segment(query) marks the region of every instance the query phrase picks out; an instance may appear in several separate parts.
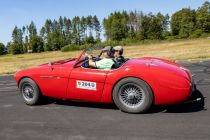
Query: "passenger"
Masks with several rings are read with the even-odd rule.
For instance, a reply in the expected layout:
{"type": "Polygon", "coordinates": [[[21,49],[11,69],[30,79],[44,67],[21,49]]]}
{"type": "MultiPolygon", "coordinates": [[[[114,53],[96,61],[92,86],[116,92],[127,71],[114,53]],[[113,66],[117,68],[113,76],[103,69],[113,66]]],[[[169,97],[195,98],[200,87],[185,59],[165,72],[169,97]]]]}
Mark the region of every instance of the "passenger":
{"type": "Polygon", "coordinates": [[[89,66],[95,68],[105,70],[111,70],[113,65],[114,65],[114,61],[112,59],[113,53],[114,55],[114,51],[113,47],[109,46],[106,47],[101,50],[102,51],[100,56],[101,60],[95,62],[92,60],[92,56],[88,56],[89,58],[89,66]]]}
{"type": "Polygon", "coordinates": [[[115,61],[116,61],[118,66],[120,66],[125,62],[125,58],[121,55],[123,55],[123,47],[121,46],[116,46],[115,48],[114,46],[115,54],[114,52],[115,61]]]}

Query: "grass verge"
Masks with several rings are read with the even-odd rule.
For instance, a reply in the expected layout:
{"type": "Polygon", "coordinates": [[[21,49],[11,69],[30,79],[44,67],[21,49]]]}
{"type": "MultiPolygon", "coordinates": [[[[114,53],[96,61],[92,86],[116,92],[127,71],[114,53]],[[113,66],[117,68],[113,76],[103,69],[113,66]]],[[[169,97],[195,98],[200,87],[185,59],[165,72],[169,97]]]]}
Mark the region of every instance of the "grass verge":
{"type": "MultiPolygon", "coordinates": [[[[125,57],[129,57],[129,58],[145,56],[159,57],[175,61],[176,60],[197,60],[210,59],[210,39],[194,39],[192,40],[185,40],[170,42],[166,42],[150,44],[127,46],[124,47],[125,51],[124,53],[125,57]]],[[[79,55],[80,51],[65,52],[56,51],[54,52],[35,53],[31,54],[15,55],[10,55],[0,56],[0,75],[13,74],[17,71],[23,69],[34,66],[39,65],[43,63],[47,63],[51,61],[59,60],[72,57],[76,57],[79,55]]]]}

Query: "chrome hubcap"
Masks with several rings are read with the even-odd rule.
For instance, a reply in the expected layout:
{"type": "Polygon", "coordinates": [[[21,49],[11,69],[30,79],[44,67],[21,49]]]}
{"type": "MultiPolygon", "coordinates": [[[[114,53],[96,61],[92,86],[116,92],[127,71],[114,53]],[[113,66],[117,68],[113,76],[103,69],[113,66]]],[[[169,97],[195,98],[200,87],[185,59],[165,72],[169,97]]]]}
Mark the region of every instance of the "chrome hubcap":
{"type": "Polygon", "coordinates": [[[32,87],[29,83],[25,83],[24,85],[23,83],[22,90],[23,98],[24,96],[25,100],[29,100],[28,101],[33,99],[34,95],[34,90],[33,85],[32,87]]]}
{"type": "Polygon", "coordinates": [[[133,107],[133,108],[137,107],[142,104],[144,97],[145,99],[145,94],[143,90],[140,86],[137,85],[132,83],[130,83],[123,85],[120,89],[120,99],[123,104],[129,107],[133,107]]]}

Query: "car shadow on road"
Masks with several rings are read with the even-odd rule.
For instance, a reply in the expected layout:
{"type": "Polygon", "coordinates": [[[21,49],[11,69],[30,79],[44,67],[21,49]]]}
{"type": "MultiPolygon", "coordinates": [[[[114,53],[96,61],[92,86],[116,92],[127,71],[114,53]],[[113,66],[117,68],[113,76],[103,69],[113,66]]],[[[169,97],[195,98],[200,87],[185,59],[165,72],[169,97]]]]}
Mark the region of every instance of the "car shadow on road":
{"type": "Polygon", "coordinates": [[[196,112],[204,110],[206,110],[205,107],[205,98],[201,92],[197,89],[192,93],[192,96],[185,102],[181,104],[172,105],[164,106],[159,106],[153,107],[150,111],[150,113],[156,113],[160,112],[167,113],[187,113],[196,112]]]}
{"type": "Polygon", "coordinates": [[[43,97],[43,98],[39,104],[37,105],[42,106],[43,106],[51,104],[53,104],[65,106],[81,107],[92,108],[107,109],[119,110],[118,109],[115,104],[107,104],[103,103],[87,102],[78,101],[66,100],[56,99],[48,97],[43,97]]]}
{"type": "MultiPolygon", "coordinates": [[[[153,106],[147,113],[147,114],[158,113],[162,112],[163,113],[185,113],[196,112],[204,110],[206,110],[205,107],[205,98],[199,90],[195,90],[189,100],[188,100],[184,103],[180,104],[163,106],[153,106]]],[[[76,101],[62,100],[45,97],[44,100],[38,105],[44,105],[53,104],[65,106],[84,107],[89,108],[106,109],[119,110],[116,106],[115,104],[108,104],[98,103],[86,102],[76,101]]]]}
{"type": "Polygon", "coordinates": [[[60,105],[68,106],[81,107],[91,108],[104,109],[109,109],[118,110],[118,108],[113,104],[96,103],[90,102],[73,101],[61,100],[57,100],[56,99],[55,104],[60,105]]]}
{"type": "Polygon", "coordinates": [[[111,109],[118,110],[118,109],[115,104],[107,104],[103,103],[87,102],[78,101],[66,100],[56,99],[47,97],[43,97],[43,98],[39,104],[37,105],[42,106],[50,104],[53,104],[65,106],[83,107],[90,108],[106,109],[111,109]]]}

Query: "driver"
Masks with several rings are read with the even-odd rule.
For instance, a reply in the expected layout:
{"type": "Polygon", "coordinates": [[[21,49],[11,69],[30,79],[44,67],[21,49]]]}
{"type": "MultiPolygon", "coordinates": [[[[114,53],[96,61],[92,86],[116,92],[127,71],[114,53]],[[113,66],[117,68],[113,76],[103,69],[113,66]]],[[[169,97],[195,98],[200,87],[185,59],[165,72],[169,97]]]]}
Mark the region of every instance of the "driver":
{"type": "Polygon", "coordinates": [[[101,54],[100,56],[101,60],[95,62],[93,61],[92,56],[88,56],[89,58],[89,66],[95,68],[105,70],[111,70],[112,66],[113,66],[114,62],[112,59],[114,51],[113,47],[109,46],[106,47],[105,47],[101,50],[101,54]]]}

